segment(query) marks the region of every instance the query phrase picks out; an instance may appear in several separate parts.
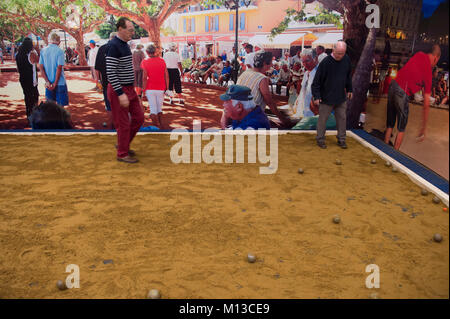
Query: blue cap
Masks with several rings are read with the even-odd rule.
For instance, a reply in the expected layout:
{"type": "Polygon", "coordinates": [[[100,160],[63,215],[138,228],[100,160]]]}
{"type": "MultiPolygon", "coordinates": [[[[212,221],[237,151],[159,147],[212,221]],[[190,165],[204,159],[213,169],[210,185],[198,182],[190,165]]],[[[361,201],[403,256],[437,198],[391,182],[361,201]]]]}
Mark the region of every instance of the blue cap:
{"type": "Polygon", "coordinates": [[[227,90],[225,94],[220,95],[220,99],[224,101],[231,100],[247,101],[253,99],[253,96],[251,95],[251,91],[248,87],[239,85],[231,85],[227,90]]]}
{"type": "Polygon", "coordinates": [[[90,40],[89,43],[96,44],[96,42],[94,40],[90,40]]]}

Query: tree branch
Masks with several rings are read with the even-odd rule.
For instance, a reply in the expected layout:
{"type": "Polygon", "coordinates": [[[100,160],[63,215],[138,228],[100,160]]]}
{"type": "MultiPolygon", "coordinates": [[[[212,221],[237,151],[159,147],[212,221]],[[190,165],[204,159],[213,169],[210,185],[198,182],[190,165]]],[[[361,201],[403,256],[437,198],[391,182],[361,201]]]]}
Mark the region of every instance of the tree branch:
{"type": "Polygon", "coordinates": [[[186,5],[187,4],[196,4],[201,1],[197,0],[198,1],[187,0],[176,0],[171,4],[170,5],[170,0],[165,0],[165,3],[163,7],[157,17],[158,21],[158,22],[161,26],[162,24],[168,17],[182,6],[186,5]]]}
{"type": "MultiPolygon", "coordinates": [[[[119,9],[115,8],[110,2],[109,0],[93,0],[93,2],[103,9],[106,12],[113,15],[126,17],[130,19],[138,21],[142,21],[143,17],[139,15],[124,8],[123,7],[120,2],[119,9]]],[[[117,4],[119,0],[115,0],[113,1],[117,4]]]]}

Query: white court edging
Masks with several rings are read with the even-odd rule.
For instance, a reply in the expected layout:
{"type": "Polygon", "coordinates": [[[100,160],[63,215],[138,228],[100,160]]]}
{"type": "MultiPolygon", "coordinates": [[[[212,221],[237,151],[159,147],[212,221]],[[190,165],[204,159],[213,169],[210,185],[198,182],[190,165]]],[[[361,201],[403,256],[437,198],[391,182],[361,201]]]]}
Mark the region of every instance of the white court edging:
{"type": "MultiPolygon", "coordinates": [[[[393,166],[397,167],[399,171],[405,174],[412,182],[434,194],[449,208],[449,195],[444,192],[426,180],[421,177],[411,170],[357,135],[350,131],[347,131],[347,135],[353,138],[361,144],[385,160],[391,162],[393,166]]],[[[0,135],[61,135],[65,136],[76,135],[115,135],[117,132],[100,132],[102,131],[94,132],[38,132],[29,130],[31,132],[0,132],[0,135]]],[[[300,131],[294,130],[271,130],[264,133],[267,134],[277,134],[281,135],[292,134],[316,134],[315,130],[300,131]]],[[[154,132],[138,132],[137,135],[158,134],[171,134],[174,132],[160,132],[156,131],[154,132]]],[[[218,130],[215,132],[207,132],[207,134],[222,134],[226,132],[229,134],[231,130],[218,130]]],[[[326,135],[336,135],[338,131],[334,130],[326,131],[326,135]]],[[[176,132],[176,134],[198,134],[201,132],[176,132]]],[[[235,132],[239,134],[245,134],[245,129],[235,132]]],[[[265,132],[260,131],[260,134],[265,132]]]]}

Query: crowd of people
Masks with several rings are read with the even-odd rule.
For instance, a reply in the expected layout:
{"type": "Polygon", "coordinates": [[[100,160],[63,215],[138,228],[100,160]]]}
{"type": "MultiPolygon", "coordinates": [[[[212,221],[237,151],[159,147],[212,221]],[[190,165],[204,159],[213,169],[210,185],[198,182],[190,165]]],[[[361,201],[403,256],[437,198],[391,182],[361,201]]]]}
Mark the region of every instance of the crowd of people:
{"type": "MultiPolygon", "coordinates": [[[[88,54],[88,60],[93,80],[98,82],[104,95],[105,107],[109,114],[109,122],[117,131],[117,160],[128,163],[136,163],[135,151],[130,150],[130,144],[144,121],[143,95],[147,98],[152,124],[161,129],[167,128],[162,109],[164,98],[170,90],[182,101],[182,79],[204,83],[208,80],[219,85],[227,84],[233,71],[238,74],[237,83],[228,87],[227,92],[221,96],[224,108],[220,124],[223,129],[232,128],[271,128],[267,112],[277,117],[281,128],[291,128],[302,118],[317,117],[317,145],[321,148],[327,148],[325,141],[326,123],[333,112],[336,121],[338,146],[346,150],[346,117],[347,101],[352,99],[352,66],[345,41],[338,41],[333,47],[332,53],[328,56],[323,47],[299,50],[292,58],[287,51],[281,59],[275,59],[272,53],[263,49],[261,45],[244,44],[241,52],[237,56],[234,48],[229,54],[192,59],[192,65],[184,70],[176,47],[173,43],[166,52],[152,44],[145,48],[139,44],[133,52],[128,44],[134,34],[134,26],[128,18],[120,18],[117,22],[117,32],[111,33],[109,42],[98,48],[92,40],[88,54]],[[281,95],[281,87],[285,85],[291,111],[289,115],[279,109],[273,101],[273,85],[276,93],[281,95]],[[236,55],[238,69],[232,69],[236,55]]],[[[65,53],[59,48],[60,38],[56,33],[51,33],[49,45],[37,53],[30,39],[26,38],[18,50],[16,61],[25,98],[27,115],[33,128],[42,128],[47,111],[51,128],[71,128],[70,115],[64,108],[68,103],[68,91],[64,73],[65,53]],[[39,64],[40,73],[45,82],[45,95],[48,102],[38,105],[37,74],[36,64],[39,64]],[[55,124],[59,118],[61,122],[60,127],[55,124]]],[[[431,70],[440,58],[439,45],[428,53],[420,52],[413,56],[398,73],[397,79],[390,84],[387,108],[387,132],[391,132],[396,121],[400,132],[394,147],[399,147],[407,121],[409,99],[420,90],[424,90],[424,116],[420,136],[424,138],[430,99],[434,98],[441,103],[448,103],[448,77],[435,72],[432,82],[431,70]],[[414,85],[409,82],[414,79],[414,85]]]]}

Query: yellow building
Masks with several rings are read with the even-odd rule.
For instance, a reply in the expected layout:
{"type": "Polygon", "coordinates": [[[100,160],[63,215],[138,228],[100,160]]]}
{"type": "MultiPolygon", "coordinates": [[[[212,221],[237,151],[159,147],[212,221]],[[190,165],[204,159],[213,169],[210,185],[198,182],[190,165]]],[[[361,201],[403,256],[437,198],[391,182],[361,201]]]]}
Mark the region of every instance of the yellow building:
{"type": "MultiPolygon", "coordinates": [[[[196,56],[210,54],[218,54],[231,51],[235,38],[236,21],[235,10],[229,10],[222,6],[210,6],[206,8],[196,5],[187,8],[172,15],[166,22],[164,26],[173,30],[177,33],[175,37],[162,37],[162,43],[176,42],[179,43],[180,52],[195,49],[196,56]]],[[[244,42],[257,34],[267,34],[272,28],[277,26],[284,18],[289,7],[297,10],[301,9],[302,4],[302,0],[254,0],[247,8],[242,1],[239,10],[238,30],[239,32],[239,42],[244,42]]]]}

